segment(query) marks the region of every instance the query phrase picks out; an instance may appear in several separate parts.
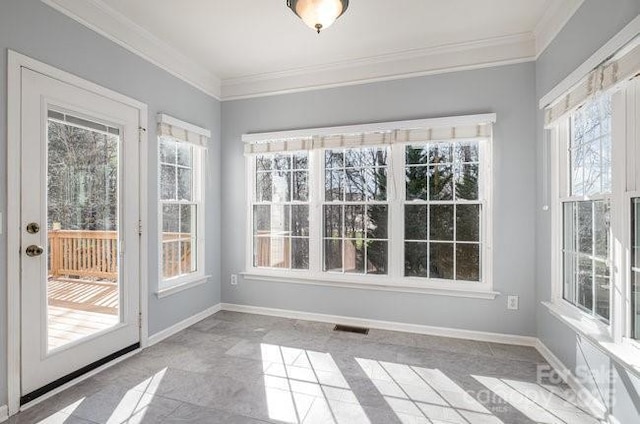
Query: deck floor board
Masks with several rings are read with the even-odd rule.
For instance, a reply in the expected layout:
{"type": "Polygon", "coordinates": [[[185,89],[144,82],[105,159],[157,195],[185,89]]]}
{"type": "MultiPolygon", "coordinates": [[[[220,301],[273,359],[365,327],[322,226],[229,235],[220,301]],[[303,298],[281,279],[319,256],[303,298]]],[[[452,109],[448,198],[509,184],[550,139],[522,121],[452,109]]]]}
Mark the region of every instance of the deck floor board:
{"type": "Polygon", "coordinates": [[[65,279],[50,279],[48,283],[48,341],[49,351],[117,325],[119,321],[118,306],[119,300],[117,283],[110,283],[65,279]]]}

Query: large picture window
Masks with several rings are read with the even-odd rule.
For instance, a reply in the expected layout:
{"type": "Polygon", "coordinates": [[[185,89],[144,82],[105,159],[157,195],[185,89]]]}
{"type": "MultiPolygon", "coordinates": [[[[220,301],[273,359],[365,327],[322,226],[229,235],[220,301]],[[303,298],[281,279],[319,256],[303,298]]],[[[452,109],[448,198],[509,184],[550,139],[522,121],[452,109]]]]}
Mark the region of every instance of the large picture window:
{"type": "Polygon", "coordinates": [[[366,126],[330,129],[331,133],[320,135],[299,135],[303,131],[248,136],[259,141],[245,144],[249,166],[249,232],[247,262],[248,274],[344,283],[431,288],[491,293],[490,220],[491,123],[495,115],[479,115],[472,117],[430,120],[394,123],[366,126]],[[397,125],[397,130],[387,129],[397,125]]]}

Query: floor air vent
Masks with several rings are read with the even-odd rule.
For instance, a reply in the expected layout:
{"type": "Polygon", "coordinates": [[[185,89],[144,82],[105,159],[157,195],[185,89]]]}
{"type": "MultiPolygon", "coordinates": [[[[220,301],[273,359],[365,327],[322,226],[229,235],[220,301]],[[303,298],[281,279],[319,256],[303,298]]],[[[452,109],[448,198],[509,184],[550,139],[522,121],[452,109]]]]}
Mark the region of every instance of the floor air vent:
{"type": "Polygon", "coordinates": [[[336,325],[333,330],[333,331],[346,332],[360,334],[367,335],[369,331],[369,329],[367,328],[351,326],[343,325],[336,325]]]}

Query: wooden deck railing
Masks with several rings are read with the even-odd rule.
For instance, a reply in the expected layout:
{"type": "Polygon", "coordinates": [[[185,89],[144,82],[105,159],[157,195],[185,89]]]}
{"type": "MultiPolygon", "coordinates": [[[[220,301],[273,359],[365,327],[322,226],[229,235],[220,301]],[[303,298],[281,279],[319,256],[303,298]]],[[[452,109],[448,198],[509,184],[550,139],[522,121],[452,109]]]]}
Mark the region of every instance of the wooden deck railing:
{"type": "MultiPolygon", "coordinates": [[[[118,275],[118,240],[116,231],[52,230],[48,232],[49,250],[49,273],[51,277],[94,278],[112,280],[116,280],[118,275]]],[[[179,274],[181,269],[188,269],[191,262],[191,240],[189,234],[175,233],[163,233],[163,272],[165,277],[172,276],[179,274]]]]}
{"type": "Polygon", "coordinates": [[[261,237],[265,234],[272,234],[269,232],[258,232],[258,236],[255,240],[255,255],[254,259],[256,267],[286,268],[290,268],[291,248],[291,239],[286,237],[282,238],[261,237]]]}
{"type": "Polygon", "coordinates": [[[191,235],[187,233],[168,233],[163,233],[162,256],[163,278],[170,278],[181,274],[190,272],[192,268],[191,241],[191,235]]]}
{"type": "Polygon", "coordinates": [[[54,277],[65,276],[90,277],[109,279],[117,279],[118,267],[118,261],[117,232],[113,231],[54,230],[48,232],[49,244],[49,274],[54,277]]]}

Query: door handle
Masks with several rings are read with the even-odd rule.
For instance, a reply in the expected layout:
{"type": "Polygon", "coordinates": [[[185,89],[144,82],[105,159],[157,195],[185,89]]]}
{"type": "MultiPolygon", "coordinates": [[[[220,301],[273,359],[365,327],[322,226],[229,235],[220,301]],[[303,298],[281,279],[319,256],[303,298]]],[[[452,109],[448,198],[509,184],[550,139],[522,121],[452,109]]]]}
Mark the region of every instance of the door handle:
{"type": "Polygon", "coordinates": [[[31,245],[27,247],[25,252],[27,256],[32,257],[34,257],[39,256],[43,254],[44,250],[41,246],[33,245],[31,245]]]}
{"type": "Polygon", "coordinates": [[[29,223],[26,228],[27,232],[31,234],[36,234],[40,231],[40,227],[38,223],[32,222],[33,223],[29,223]]]}

